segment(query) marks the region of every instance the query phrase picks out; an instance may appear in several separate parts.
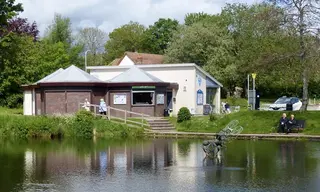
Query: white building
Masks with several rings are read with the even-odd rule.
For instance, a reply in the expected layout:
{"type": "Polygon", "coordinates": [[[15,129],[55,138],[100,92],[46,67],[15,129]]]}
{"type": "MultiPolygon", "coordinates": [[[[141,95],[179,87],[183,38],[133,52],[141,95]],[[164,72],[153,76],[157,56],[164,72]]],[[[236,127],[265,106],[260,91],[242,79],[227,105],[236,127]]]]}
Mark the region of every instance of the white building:
{"type": "Polygon", "coordinates": [[[214,106],[214,113],[220,113],[220,106],[221,90],[222,84],[194,63],[174,64],[153,64],[143,62],[146,55],[155,55],[151,54],[143,54],[135,53],[141,55],[137,57],[139,62],[130,59],[130,55],[126,54],[121,59],[117,59],[115,65],[113,61],[112,66],[91,66],[87,67],[91,75],[92,75],[103,81],[108,81],[128,70],[131,66],[135,65],[149,74],[165,82],[176,83],[180,86],[178,89],[167,90],[167,107],[173,110],[173,114],[176,115],[181,107],[187,107],[194,115],[203,115],[204,104],[210,104],[214,106]]]}

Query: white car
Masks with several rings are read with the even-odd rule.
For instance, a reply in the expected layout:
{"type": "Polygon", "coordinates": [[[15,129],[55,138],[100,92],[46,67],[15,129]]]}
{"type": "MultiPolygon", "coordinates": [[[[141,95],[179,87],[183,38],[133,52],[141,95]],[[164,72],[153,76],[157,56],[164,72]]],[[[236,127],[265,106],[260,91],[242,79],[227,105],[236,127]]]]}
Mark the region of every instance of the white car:
{"type": "Polygon", "coordinates": [[[295,97],[288,97],[284,96],[276,100],[275,103],[274,103],[269,106],[269,110],[271,110],[276,111],[274,110],[281,111],[285,111],[287,108],[287,104],[292,104],[292,109],[293,111],[297,111],[301,109],[302,103],[299,98],[295,97]]]}

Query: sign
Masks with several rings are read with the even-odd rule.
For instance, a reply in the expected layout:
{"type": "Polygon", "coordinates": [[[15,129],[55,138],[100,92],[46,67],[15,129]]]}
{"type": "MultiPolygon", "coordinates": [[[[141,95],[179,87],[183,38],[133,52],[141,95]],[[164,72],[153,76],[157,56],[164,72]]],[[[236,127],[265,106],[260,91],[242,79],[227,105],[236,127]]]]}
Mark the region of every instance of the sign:
{"type": "Polygon", "coordinates": [[[132,89],[155,89],[155,86],[132,86],[132,89]]]}
{"type": "Polygon", "coordinates": [[[164,94],[157,94],[157,98],[156,103],[159,104],[164,104],[164,94]]]}
{"type": "Polygon", "coordinates": [[[115,94],[113,97],[113,104],[125,105],[126,103],[126,94],[115,94]]]}
{"type": "Polygon", "coordinates": [[[199,89],[197,92],[197,105],[203,105],[203,91],[199,89]]]}
{"type": "Polygon", "coordinates": [[[249,98],[249,104],[254,104],[254,103],[256,99],[256,91],[254,90],[249,90],[248,94],[249,94],[248,100],[249,98]]]}
{"type": "Polygon", "coordinates": [[[252,78],[255,79],[257,74],[256,73],[252,73],[252,78]]]}

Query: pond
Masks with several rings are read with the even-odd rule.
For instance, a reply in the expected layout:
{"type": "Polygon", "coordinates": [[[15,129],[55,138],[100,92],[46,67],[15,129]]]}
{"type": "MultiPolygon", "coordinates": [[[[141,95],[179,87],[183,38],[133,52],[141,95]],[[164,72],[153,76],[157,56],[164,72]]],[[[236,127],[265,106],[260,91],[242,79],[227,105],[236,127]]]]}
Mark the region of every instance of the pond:
{"type": "Polygon", "coordinates": [[[195,191],[320,191],[320,143],[307,141],[255,141],[235,140],[229,143],[219,159],[207,160],[201,146],[203,140],[173,139],[157,139],[133,141],[111,141],[107,140],[83,141],[69,140],[65,139],[61,141],[0,141],[0,191],[94,191],[195,191]]]}

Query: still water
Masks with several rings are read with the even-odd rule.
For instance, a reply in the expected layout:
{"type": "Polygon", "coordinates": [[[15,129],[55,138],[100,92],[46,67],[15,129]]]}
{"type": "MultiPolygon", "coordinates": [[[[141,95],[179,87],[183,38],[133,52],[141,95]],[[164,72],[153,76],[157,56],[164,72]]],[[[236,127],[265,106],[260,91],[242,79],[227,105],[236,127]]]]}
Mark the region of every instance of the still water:
{"type": "Polygon", "coordinates": [[[220,159],[210,160],[206,159],[201,146],[202,140],[153,139],[155,140],[125,141],[109,141],[105,140],[91,141],[73,141],[69,140],[57,141],[0,141],[0,192],[13,191],[94,191],[164,191],[184,192],[189,191],[320,191],[320,143],[307,141],[233,141],[228,144],[220,159]]]}

